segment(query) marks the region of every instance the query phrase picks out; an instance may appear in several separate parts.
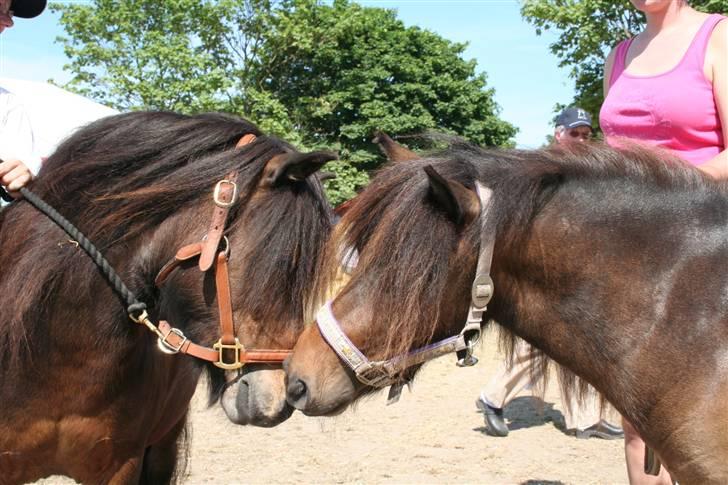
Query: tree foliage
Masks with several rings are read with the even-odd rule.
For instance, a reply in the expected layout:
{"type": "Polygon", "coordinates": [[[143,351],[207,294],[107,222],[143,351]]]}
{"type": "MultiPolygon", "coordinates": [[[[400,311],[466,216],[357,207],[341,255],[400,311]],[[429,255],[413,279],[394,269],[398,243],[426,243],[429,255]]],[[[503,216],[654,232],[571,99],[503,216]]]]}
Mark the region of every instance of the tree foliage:
{"type": "MultiPolygon", "coordinates": [[[[576,94],[571,103],[580,106],[594,114],[599,112],[603,99],[602,85],[604,61],[612,48],[621,41],[639,33],[645,26],[644,15],[633,7],[629,0],[524,0],[521,10],[522,16],[535,27],[539,35],[545,30],[553,29],[558,32],[558,39],[550,45],[550,50],[560,61],[558,66],[570,68],[570,76],[574,79],[576,94]]],[[[728,0],[691,0],[690,5],[699,10],[711,13],[728,13],[728,0]]]]}
{"type": "Polygon", "coordinates": [[[326,167],[339,175],[327,184],[334,203],[352,196],[368,179],[368,173],[384,161],[369,139],[377,128],[397,134],[413,134],[431,130],[459,135],[481,145],[510,145],[516,129],[498,117],[499,110],[484,73],[476,73],[475,61],[462,59],[466,45],[449,41],[429,31],[403,25],[393,10],[360,6],[347,0],[334,0],[330,5],[314,0],[93,0],[88,3],[56,4],[66,35],[60,39],[71,62],[65,67],[73,76],[67,88],[122,110],[161,109],[183,112],[226,111],[248,117],[266,131],[279,135],[302,148],[328,147],[339,150],[342,159],[326,167]]]}

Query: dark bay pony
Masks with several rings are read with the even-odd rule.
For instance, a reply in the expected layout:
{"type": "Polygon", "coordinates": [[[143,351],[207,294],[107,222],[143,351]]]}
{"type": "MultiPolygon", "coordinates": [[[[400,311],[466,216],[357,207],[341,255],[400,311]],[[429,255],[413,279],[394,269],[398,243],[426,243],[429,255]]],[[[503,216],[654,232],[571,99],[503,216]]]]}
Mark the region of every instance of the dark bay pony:
{"type": "MultiPolygon", "coordinates": [[[[214,208],[213,186],[236,170],[239,197],[227,216],[225,245],[229,243],[229,270],[235,334],[246,348],[290,349],[303,327],[305,309],[311,296],[310,282],[316,272],[330,228],[331,212],[315,172],[334,155],[325,152],[299,153],[283,141],[265,135],[246,120],[220,114],[189,116],[170,113],[139,112],[102,119],[73,134],[46,162],[31,189],[69,218],[97,245],[133,292],[146,303],[153,322],[165,319],[199,345],[210,347],[220,338],[215,271],[201,272],[195,259],[176,268],[159,287],[154,279],[181,246],[204,240],[214,208]],[[252,141],[237,149],[239,139],[251,135],[252,141]]],[[[272,426],[290,417],[280,366],[246,365],[240,373],[224,371],[188,355],[168,355],[159,351],[153,334],[128,318],[125,308],[92,261],[53,222],[22,200],[1,212],[0,258],[0,484],[24,483],[57,473],[84,483],[167,483],[173,479],[190,400],[203,370],[209,374],[211,404],[223,396],[226,412],[235,423],[272,426]]]]}
{"type": "MultiPolygon", "coordinates": [[[[487,230],[495,237],[491,273],[495,291],[483,319],[495,321],[595,387],[631,422],[680,484],[727,483],[728,474],[728,187],[668,156],[629,146],[620,151],[595,146],[537,151],[491,151],[460,144],[429,159],[400,162],[381,172],[353,203],[328,247],[330,269],[322,273],[322,288],[341,263],[342,248],[357,248],[360,258],[349,283],[333,301],[330,314],[355,346],[371,361],[388,359],[461,332],[468,310],[482,235],[487,230]],[[475,190],[477,182],[493,193],[485,208],[475,190]]],[[[361,384],[313,325],[305,329],[286,365],[289,402],[308,415],[332,415],[374,388],[361,384]]]]}

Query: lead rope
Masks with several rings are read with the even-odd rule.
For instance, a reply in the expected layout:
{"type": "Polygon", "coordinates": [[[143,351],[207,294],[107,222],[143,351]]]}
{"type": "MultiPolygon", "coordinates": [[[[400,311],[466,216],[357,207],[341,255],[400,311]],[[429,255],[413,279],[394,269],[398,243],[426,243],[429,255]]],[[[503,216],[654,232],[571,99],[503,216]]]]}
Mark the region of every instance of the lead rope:
{"type": "MultiPolygon", "coordinates": [[[[158,328],[149,322],[146,313],[147,305],[138,300],[135,294],[131,292],[107,260],[87,237],[68,220],[33,192],[26,188],[21,188],[20,192],[26,200],[38,210],[44,214],[68,234],[89,256],[99,268],[112,287],[127,306],[127,313],[133,321],[154,327],[154,331],[158,334],[158,328]]],[[[8,194],[3,187],[3,191],[6,196],[8,194]]]]}

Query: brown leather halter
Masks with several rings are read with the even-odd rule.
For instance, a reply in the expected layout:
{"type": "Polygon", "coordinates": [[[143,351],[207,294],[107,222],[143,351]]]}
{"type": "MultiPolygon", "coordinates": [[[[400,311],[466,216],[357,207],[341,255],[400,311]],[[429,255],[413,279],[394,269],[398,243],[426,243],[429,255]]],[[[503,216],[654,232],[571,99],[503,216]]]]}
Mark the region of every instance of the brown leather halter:
{"type": "MultiPolygon", "coordinates": [[[[239,172],[233,171],[216,184],[213,194],[213,199],[215,206],[208,231],[202,241],[181,247],[177,252],[174,258],[162,267],[155,279],[156,286],[161,287],[174,270],[184,262],[199,258],[198,267],[203,273],[213,269],[215,273],[215,278],[221,333],[220,339],[210,348],[193,343],[178,329],[171,326],[167,321],[161,320],[158,327],[154,327],[149,320],[140,318],[138,322],[146,325],[159,336],[158,346],[163,352],[172,354],[183,353],[211,362],[216,366],[226,370],[237,370],[247,363],[277,364],[282,362],[291,354],[290,350],[253,349],[248,351],[235,335],[235,331],[228,268],[229,242],[223,235],[229,210],[237,201],[238,195],[236,181],[239,172]],[[226,246],[220,251],[220,244],[223,240],[226,246]]],[[[241,147],[253,142],[257,137],[252,134],[245,134],[235,147],[241,147]]]]}

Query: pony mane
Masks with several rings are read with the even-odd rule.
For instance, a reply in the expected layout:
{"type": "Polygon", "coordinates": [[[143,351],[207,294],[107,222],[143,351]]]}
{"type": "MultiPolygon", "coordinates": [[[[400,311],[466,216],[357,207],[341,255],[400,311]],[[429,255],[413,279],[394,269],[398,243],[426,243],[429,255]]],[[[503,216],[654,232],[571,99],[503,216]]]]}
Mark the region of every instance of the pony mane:
{"type": "MultiPolygon", "coordinates": [[[[254,193],[267,162],[274,156],[294,149],[277,138],[263,135],[253,123],[225,114],[184,115],[166,112],[135,112],[101,119],[84,127],[64,141],[43,166],[31,189],[74,223],[109,259],[121,256],[144,233],[153,229],[174,214],[193,206],[212,207],[211,196],[214,185],[232,171],[237,169],[240,200],[231,209],[227,229],[229,233],[243,223],[250,234],[244,277],[235,282],[236,293],[245,295],[241,304],[273,327],[301,319],[312,289],[308,279],[318,265],[330,228],[330,208],[326,204],[321,183],[314,177],[276,189],[265,205],[248,196],[254,193]],[[235,145],[244,134],[256,134],[256,141],[238,149],[235,145]]],[[[79,301],[100,280],[97,268],[84,253],[58,247],[59,229],[36,210],[21,201],[2,211],[0,225],[30,228],[33,234],[23,239],[7,230],[0,233],[3,250],[0,260],[5,267],[0,289],[3,294],[18,295],[12,307],[0,308],[0,348],[4,352],[0,360],[4,368],[20,365],[21,357],[40,352],[47,342],[45,322],[50,320],[51,296],[63,288],[77,288],[79,301]],[[58,271],[66,266],[74,271],[58,271]]],[[[119,267],[121,277],[142,300],[152,299],[155,290],[150,283],[159,268],[141,266],[142,274],[128,272],[129,260],[119,267]]],[[[110,319],[114,332],[129,332],[124,309],[120,304],[110,319]]]]}
{"type": "Polygon", "coordinates": [[[246,186],[256,182],[249,172],[256,161],[266,161],[276,154],[292,149],[289,145],[272,137],[262,136],[256,126],[245,120],[229,115],[214,113],[191,116],[167,112],[134,112],[101,119],[88,125],[68,138],[44,164],[32,189],[63,214],[72,214],[80,229],[101,248],[124,241],[159,223],[187,205],[208,198],[214,184],[232,170],[241,171],[239,181],[246,186]],[[255,142],[240,149],[234,149],[241,136],[249,133],[259,136],[255,142]]]}
{"type": "MultiPolygon", "coordinates": [[[[463,238],[477,249],[480,241],[480,224],[476,222],[458,229],[435,204],[430,203],[429,182],[422,168],[430,164],[443,176],[474,190],[475,179],[495,191],[487,225],[497,232],[496,245],[514,245],[529,232],[535,217],[557,192],[573,184],[580,184],[586,187],[602,184],[636,185],[640,192],[686,191],[713,194],[724,191],[724,185],[709,178],[693,167],[665,153],[626,143],[619,149],[593,144],[556,147],[533,151],[484,149],[460,142],[443,151],[434,153],[423,159],[390,164],[381,170],[369,185],[352,203],[327,247],[327,270],[321,272],[317,285],[322,294],[333,282],[347,248],[356,248],[360,251],[358,264],[352,273],[351,284],[344,291],[355,286],[375,304],[372,309],[378,329],[387,328],[387,336],[378,335],[373,329],[366,342],[382,343],[387,356],[399,355],[433,340],[450,336],[437,334],[438,306],[446,294],[448,269],[454,264],[456,244],[463,238]]],[[[516,339],[508,330],[502,333],[501,345],[511,360],[516,339]]],[[[563,368],[563,380],[568,388],[586,389],[586,385],[575,381],[573,376],[563,368]]],[[[534,369],[534,374],[546,376],[544,359],[534,369]]],[[[463,323],[467,308],[462,308],[463,323]]],[[[450,330],[460,325],[459,319],[450,330]]],[[[469,286],[461,291],[469,292],[469,286]]]]}

